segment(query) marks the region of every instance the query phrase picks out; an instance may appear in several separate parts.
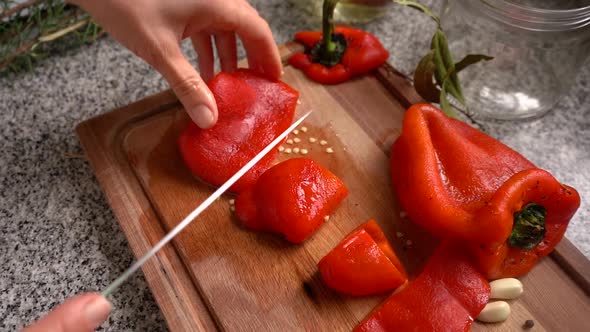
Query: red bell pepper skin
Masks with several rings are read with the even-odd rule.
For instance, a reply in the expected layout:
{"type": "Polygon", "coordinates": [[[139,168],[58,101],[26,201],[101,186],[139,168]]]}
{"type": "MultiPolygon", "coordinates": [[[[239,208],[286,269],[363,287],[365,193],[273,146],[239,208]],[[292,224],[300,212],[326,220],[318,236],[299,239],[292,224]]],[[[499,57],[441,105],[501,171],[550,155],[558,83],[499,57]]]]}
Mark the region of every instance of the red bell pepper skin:
{"type": "Polygon", "coordinates": [[[482,271],[485,271],[489,279],[495,279],[507,277],[517,277],[531,270],[539,259],[549,254],[564,236],[567,226],[580,204],[580,198],[575,189],[559,183],[549,172],[539,169],[532,169],[516,173],[499,188],[489,202],[474,216],[484,223],[491,224],[500,220],[512,220],[515,212],[520,210],[527,204],[531,202],[537,203],[546,209],[546,231],[542,241],[531,250],[523,250],[512,246],[506,241],[485,246],[479,245],[473,245],[472,250],[482,271]]]}
{"type": "MultiPolygon", "coordinates": [[[[375,36],[367,32],[358,29],[341,26],[335,28],[335,34],[342,34],[345,38],[347,43],[347,47],[341,59],[340,63],[330,67],[325,66],[319,63],[314,63],[310,55],[305,53],[298,53],[291,56],[288,60],[289,64],[301,70],[311,79],[323,84],[337,84],[346,81],[352,77],[365,74],[375,69],[384,63],[389,58],[389,53],[375,36]]],[[[294,39],[300,42],[308,48],[312,48],[317,43],[321,41],[323,34],[318,31],[304,31],[296,34],[294,39]]]]}
{"type": "Polygon", "coordinates": [[[373,220],[369,220],[348,235],[318,263],[318,268],[325,284],[335,290],[348,295],[371,295],[394,290],[406,282],[407,277],[403,267],[377,223],[373,220]]]}
{"type": "Polygon", "coordinates": [[[488,302],[490,294],[490,287],[486,279],[474,266],[462,249],[449,243],[443,243],[429,260],[421,274],[400,291],[393,294],[367,316],[353,331],[358,332],[398,332],[415,331],[420,332],[457,331],[469,331],[473,318],[477,316],[488,302]]]}
{"type": "MultiPolygon", "coordinates": [[[[179,149],[185,163],[194,175],[202,180],[215,186],[220,186],[281,133],[289,127],[293,120],[299,93],[283,82],[269,80],[250,70],[239,69],[231,73],[221,72],[211,80],[208,85],[217,103],[219,114],[217,124],[212,128],[205,130],[199,128],[191,121],[181,134],[178,141],[179,149]]],[[[253,184],[264,171],[269,168],[277,153],[277,148],[270,152],[236,183],[229,190],[233,192],[239,192],[253,184]]]]}
{"type": "Polygon", "coordinates": [[[490,279],[519,276],[528,272],[540,257],[547,256],[562,238],[570,219],[580,205],[580,198],[575,189],[559,183],[551,174],[538,168],[524,157],[500,142],[463,122],[450,118],[430,104],[419,104],[411,107],[405,115],[402,132],[392,147],[390,164],[393,186],[401,203],[411,220],[441,239],[454,239],[464,244],[474,256],[483,273],[490,279]],[[546,209],[545,232],[541,242],[532,248],[511,244],[516,226],[516,214],[523,212],[529,203],[537,204],[546,209]]]}
{"type": "Polygon", "coordinates": [[[294,158],[280,163],[272,167],[263,174],[254,185],[240,194],[235,201],[236,215],[245,226],[256,230],[283,234],[287,240],[293,243],[301,243],[311,236],[319,227],[325,223],[324,218],[332,214],[348,194],[348,189],[338,177],[311,159],[303,158],[294,158]]]}

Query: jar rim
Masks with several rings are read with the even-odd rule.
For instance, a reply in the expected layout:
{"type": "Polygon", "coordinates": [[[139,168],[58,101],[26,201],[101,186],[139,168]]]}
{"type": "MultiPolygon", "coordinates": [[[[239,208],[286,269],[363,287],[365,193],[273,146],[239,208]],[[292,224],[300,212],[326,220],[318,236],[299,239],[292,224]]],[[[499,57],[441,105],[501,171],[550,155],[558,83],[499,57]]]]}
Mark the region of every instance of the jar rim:
{"type": "Polygon", "coordinates": [[[583,7],[572,9],[560,10],[544,9],[518,5],[505,0],[480,0],[478,2],[483,8],[488,16],[492,18],[515,27],[532,31],[542,31],[549,32],[568,31],[575,30],[590,26],[590,6],[583,7]]]}

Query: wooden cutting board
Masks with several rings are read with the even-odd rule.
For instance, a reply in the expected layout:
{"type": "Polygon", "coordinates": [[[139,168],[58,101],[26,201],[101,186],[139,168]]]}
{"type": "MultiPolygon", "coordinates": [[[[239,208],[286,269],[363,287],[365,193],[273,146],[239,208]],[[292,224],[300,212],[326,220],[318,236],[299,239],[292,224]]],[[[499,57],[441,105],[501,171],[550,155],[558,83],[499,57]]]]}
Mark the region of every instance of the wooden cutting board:
{"type": "MultiPolygon", "coordinates": [[[[215,203],[143,267],[143,272],[172,331],[349,331],[387,296],[345,297],[326,288],[318,275],[316,263],[353,229],[370,218],[377,220],[388,236],[400,258],[411,273],[415,273],[435,247],[436,241],[405,218],[390,185],[388,166],[388,149],[399,133],[405,109],[420,100],[409,82],[389,65],[384,65],[371,75],[335,86],[322,86],[309,81],[298,71],[286,65],[283,80],[301,92],[301,100],[296,117],[311,109],[314,113],[303,123],[309,130],[289,136],[301,141],[284,147],[310,150],[307,155],[335,173],[347,184],[351,193],[331,218],[312,238],[300,245],[291,245],[277,236],[252,232],[241,227],[230,211],[229,194],[215,203]],[[405,236],[398,239],[395,232],[402,232],[405,236]],[[326,147],[331,147],[335,153],[326,153],[326,147]],[[326,140],[328,145],[320,145],[319,140],[326,140]]],[[[213,192],[211,188],[193,178],[179,156],[175,141],[188,119],[174,95],[167,91],[86,121],[79,125],[77,132],[95,173],[136,256],[141,256],[169,230],[213,192]]],[[[525,289],[524,295],[511,303],[512,313],[508,321],[494,325],[473,324],[473,331],[517,331],[527,319],[535,319],[534,331],[583,331],[590,326],[586,316],[590,311],[590,262],[565,238],[555,252],[536,266],[533,271],[522,279],[525,289]]],[[[301,47],[293,42],[280,48],[283,59],[301,47]]],[[[279,153],[278,161],[302,155],[279,153]]]]}

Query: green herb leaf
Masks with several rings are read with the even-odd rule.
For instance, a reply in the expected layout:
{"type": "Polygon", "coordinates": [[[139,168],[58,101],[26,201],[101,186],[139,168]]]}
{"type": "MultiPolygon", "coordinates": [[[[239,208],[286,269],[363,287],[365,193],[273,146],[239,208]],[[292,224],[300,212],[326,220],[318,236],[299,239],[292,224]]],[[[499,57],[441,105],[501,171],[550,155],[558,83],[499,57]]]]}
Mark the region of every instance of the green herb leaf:
{"type": "Polygon", "coordinates": [[[426,100],[435,103],[439,103],[440,99],[440,89],[436,85],[434,81],[434,75],[436,68],[434,61],[434,52],[430,50],[420,61],[414,73],[414,87],[420,96],[426,100]]]}
{"type": "Polygon", "coordinates": [[[437,24],[439,26],[441,25],[440,20],[440,18],[435,14],[427,7],[421,4],[414,1],[406,0],[394,0],[395,3],[413,8],[420,11],[424,13],[433,19],[437,24]]]}
{"type": "Polygon", "coordinates": [[[458,73],[462,70],[469,66],[473,64],[475,64],[481,61],[489,61],[493,59],[494,59],[494,57],[482,54],[467,54],[462,60],[455,64],[455,72],[458,73]]]}
{"type": "Polygon", "coordinates": [[[450,81],[448,78],[442,83],[442,88],[440,92],[440,99],[439,103],[442,111],[449,116],[456,119],[460,119],[457,114],[458,113],[455,113],[448,99],[447,92],[447,90],[450,85],[450,81]]]}
{"type": "Polygon", "coordinates": [[[472,64],[485,60],[490,60],[493,58],[488,56],[479,54],[470,54],[456,64],[453,59],[446,36],[442,28],[440,18],[426,6],[414,1],[406,0],[392,0],[398,4],[408,6],[424,13],[434,20],[437,24],[437,28],[431,40],[431,51],[421,59],[414,73],[414,86],[417,92],[426,100],[430,102],[438,102],[443,112],[452,117],[458,118],[457,113],[456,114],[448,98],[452,98],[455,104],[462,104],[464,111],[459,106],[459,111],[463,112],[468,118],[475,122],[467,110],[467,107],[458,75],[459,71],[472,64]]]}
{"type": "Polygon", "coordinates": [[[0,0],[3,9],[0,13],[0,75],[4,74],[6,69],[10,71],[28,70],[42,58],[50,54],[81,45],[77,41],[91,42],[104,33],[93,24],[89,22],[89,15],[77,7],[65,4],[63,0],[50,0],[19,2],[8,0],[0,0]]]}
{"type": "Polygon", "coordinates": [[[433,37],[431,46],[435,53],[435,59],[434,59],[436,66],[435,76],[439,85],[441,85],[448,77],[450,80],[450,84],[449,82],[446,90],[462,104],[465,105],[465,100],[462,91],[460,82],[456,72],[452,55],[449,49],[446,37],[443,31],[439,27],[436,31],[433,37]]]}
{"type": "MultiPolygon", "coordinates": [[[[432,38],[431,43],[431,49],[434,55],[433,60],[435,64],[436,68],[435,75],[436,81],[440,86],[447,75],[448,77],[446,67],[442,59],[442,53],[438,34],[439,33],[435,33],[432,38]]],[[[440,30],[437,28],[437,32],[440,30]]]]}

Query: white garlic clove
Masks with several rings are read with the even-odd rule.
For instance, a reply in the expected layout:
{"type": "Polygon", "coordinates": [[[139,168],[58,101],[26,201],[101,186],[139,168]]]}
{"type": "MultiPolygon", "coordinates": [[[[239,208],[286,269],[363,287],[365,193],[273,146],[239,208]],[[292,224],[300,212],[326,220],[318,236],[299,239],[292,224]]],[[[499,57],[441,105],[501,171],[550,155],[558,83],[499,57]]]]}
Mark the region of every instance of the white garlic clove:
{"type": "Polygon", "coordinates": [[[509,316],[511,311],[510,306],[507,302],[503,301],[497,301],[488,303],[477,317],[476,319],[481,322],[488,323],[496,323],[505,321],[509,316]]]}
{"type": "Polygon", "coordinates": [[[521,282],[517,279],[513,278],[505,278],[491,281],[490,285],[491,291],[490,298],[495,299],[514,299],[519,297],[523,292],[523,286],[521,282]]]}

